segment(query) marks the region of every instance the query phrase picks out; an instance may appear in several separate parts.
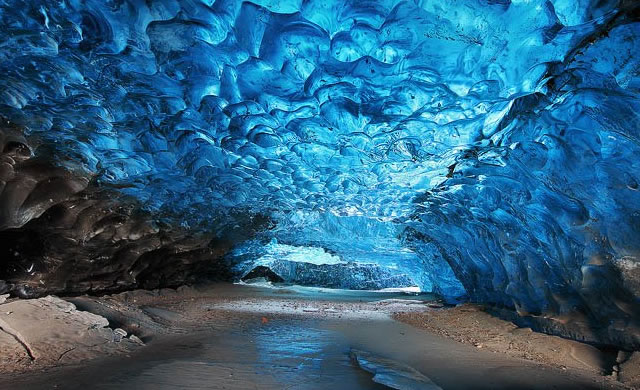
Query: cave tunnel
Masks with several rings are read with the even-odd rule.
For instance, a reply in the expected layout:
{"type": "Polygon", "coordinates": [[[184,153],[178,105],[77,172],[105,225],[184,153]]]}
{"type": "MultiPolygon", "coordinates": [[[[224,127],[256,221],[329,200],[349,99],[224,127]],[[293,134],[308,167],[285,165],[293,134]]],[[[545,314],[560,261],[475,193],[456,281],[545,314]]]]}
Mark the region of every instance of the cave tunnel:
{"type": "MultiPolygon", "coordinates": [[[[96,310],[97,303],[144,293],[176,301],[212,285],[225,291],[243,291],[233,300],[238,308],[253,301],[251,293],[297,297],[310,306],[332,294],[346,305],[369,301],[418,306],[466,317],[486,318],[598,352],[607,386],[640,386],[640,131],[640,2],[625,0],[0,0],[0,298],[0,306],[28,304],[106,317],[100,331],[141,344],[148,343],[123,315],[96,310]]],[[[342,381],[344,388],[476,388],[468,382],[449,382],[385,351],[362,350],[363,342],[349,341],[349,352],[335,351],[369,376],[342,381]]],[[[0,328],[27,351],[28,363],[0,366],[0,375],[51,365],[14,318],[22,309],[1,310],[0,328]]],[[[272,314],[259,315],[255,340],[281,337],[272,314]]],[[[156,326],[179,323],[166,309],[137,308],[156,326]]],[[[234,385],[278,388],[301,379],[291,376],[268,383],[263,376],[234,385]]],[[[300,326],[308,339],[333,340],[334,330],[300,326]]],[[[528,384],[497,376],[494,388],[528,388],[528,384]]],[[[195,388],[217,388],[220,371],[195,388]]],[[[322,381],[298,388],[343,388],[322,381]]],[[[312,317],[325,307],[304,310],[312,317]]],[[[575,377],[567,383],[586,388],[575,377]]],[[[22,382],[10,376],[14,387],[22,382]]]]}

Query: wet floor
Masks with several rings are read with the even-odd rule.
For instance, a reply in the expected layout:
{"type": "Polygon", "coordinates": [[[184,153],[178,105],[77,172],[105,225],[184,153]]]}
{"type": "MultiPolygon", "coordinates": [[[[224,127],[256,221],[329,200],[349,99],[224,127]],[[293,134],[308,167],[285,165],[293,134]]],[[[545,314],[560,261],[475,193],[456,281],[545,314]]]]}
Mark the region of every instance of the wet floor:
{"type": "Polygon", "coordinates": [[[386,389],[371,380],[372,375],[354,365],[349,355],[350,344],[343,334],[334,330],[322,329],[308,321],[274,322],[240,330],[218,333],[205,333],[184,337],[180,341],[170,344],[157,344],[141,355],[116,359],[110,358],[98,366],[94,364],[80,368],[68,368],[60,372],[53,371],[42,376],[40,380],[33,373],[34,380],[24,377],[11,383],[0,384],[0,388],[23,389],[49,389],[53,388],[114,390],[119,389],[319,389],[386,389]]]}
{"type": "Polygon", "coordinates": [[[605,388],[603,383],[528,362],[512,359],[437,336],[396,321],[366,318],[354,320],[276,316],[264,322],[258,313],[253,317],[244,317],[228,327],[212,326],[209,330],[180,336],[158,337],[138,353],[127,356],[111,357],[89,362],[81,367],[61,367],[42,373],[31,373],[6,381],[0,380],[0,389],[100,389],[104,390],[127,389],[155,390],[174,389],[380,389],[388,388],[373,382],[372,374],[361,369],[350,357],[350,350],[356,349],[412,367],[444,389],[594,389],[605,388]]]}
{"type": "Polygon", "coordinates": [[[217,333],[205,333],[188,336],[168,344],[160,343],[149,347],[147,351],[130,357],[112,358],[80,368],[68,368],[17,380],[0,385],[4,389],[142,389],[371,389],[387,388],[372,381],[372,375],[358,367],[349,356],[351,348],[361,349],[411,365],[444,389],[577,389],[600,388],[596,382],[562,376],[558,372],[524,363],[509,361],[493,354],[471,354],[448,343],[435,342],[420,332],[421,339],[416,339],[413,328],[390,321],[367,323],[329,321],[325,322],[295,320],[256,325],[242,330],[217,333]]]}
{"type": "Polygon", "coordinates": [[[371,375],[355,367],[349,357],[349,342],[338,332],[320,329],[309,324],[272,324],[256,327],[246,331],[231,332],[210,338],[194,348],[195,356],[162,361],[139,370],[127,370],[94,382],[94,389],[120,389],[124,388],[147,389],[203,389],[207,388],[230,389],[317,389],[321,388],[344,389],[363,389],[386,388],[374,384],[371,380],[371,375]]]}

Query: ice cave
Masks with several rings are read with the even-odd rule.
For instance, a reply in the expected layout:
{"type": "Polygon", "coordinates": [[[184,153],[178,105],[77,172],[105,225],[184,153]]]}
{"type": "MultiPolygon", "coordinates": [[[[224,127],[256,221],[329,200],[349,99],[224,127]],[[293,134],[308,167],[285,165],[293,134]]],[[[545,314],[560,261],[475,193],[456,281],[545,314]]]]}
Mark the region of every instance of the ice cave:
{"type": "Polygon", "coordinates": [[[465,389],[640,388],[640,1],[627,0],[0,0],[0,388],[199,389],[465,389]]]}

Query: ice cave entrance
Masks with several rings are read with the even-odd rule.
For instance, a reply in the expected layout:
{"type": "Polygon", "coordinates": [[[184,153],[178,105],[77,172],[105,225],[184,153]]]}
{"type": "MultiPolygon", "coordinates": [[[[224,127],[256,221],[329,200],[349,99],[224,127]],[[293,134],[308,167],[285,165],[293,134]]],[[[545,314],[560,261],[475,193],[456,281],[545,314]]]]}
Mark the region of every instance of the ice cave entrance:
{"type": "Polygon", "coordinates": [[[412,293],[431,292],[431,285],[425,277],[415,277],[421,273],[412,272],[409,266],[410,258],[416,255],[405,250],[403,254],[392,260],[382,261],[378,259],[348,260],[338,254],[324,248],[315,246],[299,246],[280,243],[274,238],[258,250],[250,245],[234,252],[234,257],[246,257],[245,261],[240,261],[236,267],[237,274],[242,283],[276,285],[289,284],[336,289],[394,291],[412,293]]]}

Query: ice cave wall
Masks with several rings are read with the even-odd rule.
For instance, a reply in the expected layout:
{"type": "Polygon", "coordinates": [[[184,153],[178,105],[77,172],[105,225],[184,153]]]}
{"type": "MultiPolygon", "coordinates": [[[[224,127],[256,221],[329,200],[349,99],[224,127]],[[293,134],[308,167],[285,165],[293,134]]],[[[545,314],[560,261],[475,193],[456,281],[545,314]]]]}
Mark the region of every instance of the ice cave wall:
{"type": "Polygon", "coordinates": [[[640,223],[639,166],[639,5],[633,0],[491,0],[423,1],[299,0],[288,1],[178,0],[0,0],[0,104],[2,153],[0,163],[0,289],[27,295],[55,291],[75,292],[179,284],[199,276],[225,276],[229,269],[227,253],[234,247],[276,238],[285,244],[324,247],[347,260],[397,266],[445,296],[459,296],[516,310],[524,317],[581,313],[589,324],[612,337],[638,324],[640,223]]]}

